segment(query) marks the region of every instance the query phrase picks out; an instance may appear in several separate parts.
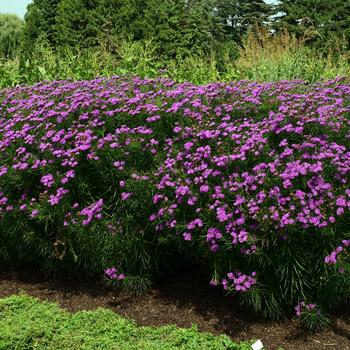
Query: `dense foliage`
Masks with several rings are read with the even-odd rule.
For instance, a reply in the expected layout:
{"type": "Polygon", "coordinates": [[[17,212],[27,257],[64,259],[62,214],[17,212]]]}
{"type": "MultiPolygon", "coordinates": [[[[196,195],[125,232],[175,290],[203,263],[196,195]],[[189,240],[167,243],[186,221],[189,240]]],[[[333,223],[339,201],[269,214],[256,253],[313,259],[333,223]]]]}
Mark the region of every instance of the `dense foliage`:
{"type": "Polygon", "coordinates": [[[151,78],[165,76],[179,82],[189,81],[199,84],[214,81],[230,81],[244,79],[259,81],[276,81],[282,79],[301,79],[309,82],[348,75],[350,68],[347,51],[349,39],[347,20],[349,9],[348,3],[341,0],[329,3],[318,1],[281,1],[276,5],[268,4],[262,0],[201,0],[197,1],[179,0],[149,0],[145,1],[115,0],[35,0],[28,5],[24,25],[14,16],[2,15],[6,20],[0,24],[5,29],[1,31],[2,56],[8,60],[0,60],[0,87],[15,86],[22,83],[30,84],[44,80],[72,79],[77,80],[128,74],[151,78]]]}
{"type": "Polygon", "coordinates": [[[263,0],[218,0],[216,4],[217,14],[227,35],[227,37],[236,42],[240,42],[242,38],[246,33],[248,29],[254,28],[258,25],[261,25],[269,23],[269,16],[274,13],[273,8],[270,4],[268,4],[263,0]]]}
{"type": "Polygon", "coordinates": [[[50,42],[54,43],[54,38],[55,18],[57,10],[58,5],[60,2],[60,0],[36,0],[27,5],[27,12],[25,16],[24,47],[29,51],[34,44],[37,39],[43,36],[45,36],[50,42]]]}
{"type": "Polygon", "coordinates": [[[72,349],[91,350],[101,349],[106,350],[134,350],[138,349],[151,350],[249,350],[251,346],[247,343],[235,344],[226,335],[217,336],[207,333],[201,333],[194,327],[187,329],[178,328],[174,326],[152,327],[139,327],[109,310],[101,309],[94,311],[84,311],[73,314],[62,310],[56,304],[42,302],[28,296],[20,295],[0,300],[0,310],[1,314],[0,325],[0,350],[25,350],[29,349],[62,350],[72,349]]]}
{"type": "Polygon", "coordinates": [[[81,82],[61,81],[11,89],[3,91],[0,113],[0,202],[1,210],[0,233],[0,255],[2,264],[31,263],[51,271],[93,275],[106,269],[107,276],[119,285],[140,290],[145,289],[155,276],[174,273],[180,268],[199,266],[213,286],[219,285],[229,292],[236,293],[242,302],[272,317],[280,317],[300,303],[317,306],[316,310],[326,309],[344,300],[349,293],[350,282],[346,256],[349,236],[347,225],[350,204],[349,177],[349,81],[342,79],[309,85],[302,81],[284,81],[277,83],[257,83],[242,81],[235,83],[215,83],[199,86],[188,83],[178,84],[166,79],[144,80],[136,77],[130,80],[115,77],[81,82]]]}
{"type": "Polygon", "coordinates": [[[327,2],[320,0],[283,0],[274,5],[263,0],[162,0],[133,1],[127,0],[35,0],[29,5],[25,20],[25,46],[29,52],[31,47],[38,38],[45,36],[54,48],[65,46],[83,48],[102,45],[111,50],[121,38],[128,38],[137,41],[151,40],[159,46],[158,54],[167,57],[199,53],[220,52],[229,48],[231,50],[240,43],[248,31],[258,26],[271,27],[278,31],[285,29],[310,44],[344,50],[349,48],[349,2],[342,0],[327,2]]]}
{"type": "Polygon", "coordinates": [[[326,49],[330,47],[348,50],[350,47],[350,2],[343,0],[334,0],[330,1],[318,0],[280,0],[276,8],[280,15],[276,17],[276,28],[286,27],[291,32],[302,38],[307,42],[315,44],[319,48],[326,49]]]}
{"type": "Polygon", "coordinates": [[[25,17],[26,25],[26,43],[28,47],[43,35],[48,38],[51,45],[55,47],[75,47],[84,48],[105,45],[111,50],[111,44],[123,38],[130,38],[135,41],[152,40],[159,46],[158,51],[160,55],[170,57],[179,54],[194,53],[213,49],[220,33],[214,11],[215,2],[213,0],[187,1],[182,0],[178,1],[169,0],[165,1],[149,0],[144,2],[124,0],[105,1],[63,0],[48,1],[44,0],[35,0],[29,7],[25,17]]]}

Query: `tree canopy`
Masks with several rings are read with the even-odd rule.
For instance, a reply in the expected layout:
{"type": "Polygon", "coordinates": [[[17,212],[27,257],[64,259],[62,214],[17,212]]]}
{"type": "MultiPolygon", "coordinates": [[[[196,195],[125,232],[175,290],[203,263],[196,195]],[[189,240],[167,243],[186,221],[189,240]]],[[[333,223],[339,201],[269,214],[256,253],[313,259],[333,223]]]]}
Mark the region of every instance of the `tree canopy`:
{"type": "Polygon", "coordinates": [[[217,0],[148,0],[144,1],[134,0],[35,0],[29,6],[25,17],[26,25],[26,40],[28,45],[41,36],[45,36],[52,45],[59,46],[89,47],[97,45],[111,37],[120,36],[130,37],[134,40],[153,40],[159,48],[159,54],[166,55],[185,54],[191,52],[207,52],[224,40],[237,40],[255,23],[265,23],[270,12],[270,6],[265,4],[263,0],[237,0],[233,1],[217,0]]]}
{"type": "MultiPolygon", "coordinates": [[[[25,32],[24,30],[25,38],[25,44],[29,49],[39,37],[45,36],[51,43],[55,43],[55,25],[57,13],[57,9],[59,4],[62,0],[32,0],[34,1],[27,6],[27,11],[25,15],[25,32]]],[[[70,16],[70,13],[67,13],[66,16],[70,16]]]]}
{"type": "Polygon", "coordinates": [[[245,34],[257,26],[269,27],[273,21],[275,30],[285,29],[311,44],[323,43],[326,39],[332,41],[341,40],[345,49],[349,47],[350,29],[350,2],[343,0],[326,1],[322,0],[281,0],[278,5],[271,5],[262,0],[98,0],[35,0],[29,5],[25,19],[25,28],[24,33],[25,45],[28,49],[40,37],[45,37],[54,48],[64,46],[81,48],[92,47],[103,44],[109,49],[116,38],[127,38],[135,41],[152,40],[158,48],[158,53],[163,56],[171,56],[211,51],[224,43],[240,44],[245,34]]]}

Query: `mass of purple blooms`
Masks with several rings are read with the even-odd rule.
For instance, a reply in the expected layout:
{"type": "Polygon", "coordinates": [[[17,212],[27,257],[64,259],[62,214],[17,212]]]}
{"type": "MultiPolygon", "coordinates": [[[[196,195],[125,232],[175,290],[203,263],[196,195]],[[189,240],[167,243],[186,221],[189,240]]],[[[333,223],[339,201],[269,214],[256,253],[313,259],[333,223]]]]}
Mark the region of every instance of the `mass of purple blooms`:
{"type": "Polygon", "coordinates": [[[123,280],[125,277],[125,275],[116,271],[118,271],[117,268],[113,267],[105,270],[105,274],[109,279],[114,280],[123,280]]]}
{"type": "Polygon", "coordinates": [[[350,246],[350,240],[343,240],[341,245],[340,245],[333,251],[329,255],[325,257],[325,263],[328,264],[333,264],[333,265],[337,263],[337,259],[339,254],[344,253],[346,254],[346,248],[350,246]]]}
{"type": "Polygon", "coordinates": [[[307,311],[315,310],[316,306],[315,304],[307,304],[303,301],[302,300],[295,308],[295,313],[297,317],[300,317],[302,313],[302,312],[307,311]]]}
{"type": "MultiPolygon", "coordinates": [[[[28,240],[26,234],[30,232],[53,247],[56,240],[65,241],[67,261],[80,261],[79,246],[89,234],[94,235],[97,230],[109,233],[109,238],[100,239],[92,250],[114,240],[125,241],[133,235],[155,245],[170,237],[180,246],[184,255],[193,256],[204,266],[211,284],[239,294],[269,290],[284,305],[296,305],[300,293],[314,295],[319,279],[337,263],[337,255],[346,253],[350,236],[347,226],[350,206],[350,81],[341,79],[310,85],[302,81],[283,81],[276,83],[258,83],[245,81],[198,86],[188,83],[179,84],[163,79],[146,80],[115,78],[87,81],[59,81],[3,90],[0,97],[0,236],[5,237],[15,219],[21,225],[17,239],[23,239],[22,250],[28,240]],[[283,266],[295,262],[304,269],[299,273],[283,266]],[[292,278],[301,280],[292,286],[292,278]]],[[[112,248],[100,255],[104,268],[123,265],[122,270],[128,276],[128,267],[118,254],[111,255],[112,248]]],[[[118,274],[115,267],[104,270],[109,279],[124,279],[125,274],[118,274]]]]}

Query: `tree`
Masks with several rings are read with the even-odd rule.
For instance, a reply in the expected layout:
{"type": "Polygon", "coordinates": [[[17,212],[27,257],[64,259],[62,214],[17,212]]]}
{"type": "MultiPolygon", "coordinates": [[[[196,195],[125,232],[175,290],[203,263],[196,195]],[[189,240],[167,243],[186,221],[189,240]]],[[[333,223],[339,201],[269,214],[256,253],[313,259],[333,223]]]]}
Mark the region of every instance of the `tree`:
{"type": "Polygon", "coordinates": [[[275,29],[285,28],[296,35],[297,37],[302,38],[307,42],[321,46],[327,41],[333,46],[335,40],[340,38],[346,49],[349,48],[350,36],[350,2],[345,0],[334,0],[330,1],[318,0],[281,0],[278,6],[276,6],[276,12],[282,14],[276,18],[275,29]]]}
{"type": "Polygon", "coordinates": [[[217,0],[217,15],[221,22],[227,36],[237,42],[240,42],[242,37],[248,30],[253,28],[257,25],[261,26],[267,23],[272,12],[272,6],[264,2],[264,0],[217,0]]]}
{"type": "Polygon", "coordinates": [[[140,18],[137,22],[142,30],[142,39],[152,40],[159,46],[159,54],[165,56],[174,56],[177,51],[181,50],[181,20],[184,14],[184,1],[180,0],[148,0],[144,9],[142,18],[140,18]]]}
{"type": "Polygon", "coordinates": [[[6,58],[6,59],[10,58],[11,59],[15,57],[19,46],[23,27],[23,21],[17,16],[13,14],[0,14],[0,57],[6,58]]]}
{"type": "Polygon", "coordinates": [[[26,24],[25,28],[26,44],[28,51],[35,41],[44,36],[53,47],[57,48],[65,46],[79,48],[94,47],[101,44],[108,50],[113,50],[117,38],[126,38],[136,41],[152,41],[158,48],[158,54],[170,57],[192,53],[208,52],[215,48],[223,33],[223,23],[229,23],[218,16],[217,0],[69,0],[35,0],[29,7],[25,19],[26,24]]]}
{"type": "Polygon", "coordinates": [[[99,0],[96,7],[93,12],[90,16],[91,21],[96,28],[98,28],[98,39],[99,43],[103,44],[108,51],[112,51],[113,49],[115,38],[122,36],[125,33],[121,33],[123,27],[128,23],[130,23],[130,18],[127,18],[125,11],[124,4],[125,0],[99,0]]]}
{"type": "Polygon", "coordinates": [[[217,41],[222,33],[222,26],[219,19],[216,15],[216,1],[212,0],[186,0],[185,2],[184,13],[181,26],[182,46],[186,48],[187,52],[203,53],[207,53],[211,51],[215,48],[217,41]]]}
{"type": "Polygon", "coordinates": [[[82,48],[87,47],[93,47],[103,43],[108,48],[111,44],[114,38],[127,37],[133,40],[141,40],[145,38],[144,33],[144,12],[147,5],[148,1],[130,0],[61,0],[57,10],[55,29],[57,46],[65,46],[82,48]]]}
{"type": "Polygon", "coordinates": [[[54,41],[57,46],[62,47],[69,47],[84,48],[96,46],[98,44],[98,40],[100,28],[99,29],[94,19],[98,2],[97,0],[62,0],[57,7],[55,19],[54,32],[54,41]]]}
{"type": "Polygon", "coordinates": [[[40,37],[46,37],[51,44],[55,44],[55,23],[57,8],[61,0],[32,0],[34,1],[27,6],[27,11],[24,18],[25,20],[25,29],[24,33],[25,41],[25,47],[29,50],[36,40],[40,37]]]}

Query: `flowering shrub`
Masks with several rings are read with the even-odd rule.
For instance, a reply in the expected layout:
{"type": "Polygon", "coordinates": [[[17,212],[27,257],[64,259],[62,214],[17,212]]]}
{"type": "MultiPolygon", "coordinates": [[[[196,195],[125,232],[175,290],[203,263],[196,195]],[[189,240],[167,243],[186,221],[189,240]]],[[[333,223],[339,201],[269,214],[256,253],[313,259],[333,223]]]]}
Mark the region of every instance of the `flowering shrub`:
{"type": "Polygon", "coordinates": [[[188,83],[178,84],[165,79],[145,80],[137,78],[130,80],[115,78],[78,82],[60,81],[2,91],[0,114],[0,255],[3,261],[40,264],[49,270],[96,274],[109,266],[116,266],[132,278],[173,273],[180,267],[200,264],[208,281],[239,297],[242,302],[272,317],[278,317],[293,309],[300,299],[313,300],[327,308],[343,300],[350,291],[350,276],[334,268],[340,242],[350,239],[347,222],[349,217],[350,199],[349,179],[350,163],[349,81],[341,79],[309,85],[301,81],[284,81],[277,83],[255,83],[244,81],[229,84],[219,83],[197,86],[188,83]]]}
{"type": "Polygon", "coordinates": [[[343,240],[342,243],[342,245],[338,246],[335,250],[331,252],[331,254],[325,257],[325,263],[327,264],[331,264],[335,265],[337,262],[338,255],[342,254],[346,254],[346,250],[345,249],[350,246],[350,240],[343,240]]]}
{"type": "Polygon", "coordinates": [[[318,331],[323,328],[329,325],[330,321],[328,317],[322,313],[320,308],[315,304],[308,304],[302,301],[295,307],[295,312],[301,323],[301,325],[309,331],[314,332],[318,331]]]}

